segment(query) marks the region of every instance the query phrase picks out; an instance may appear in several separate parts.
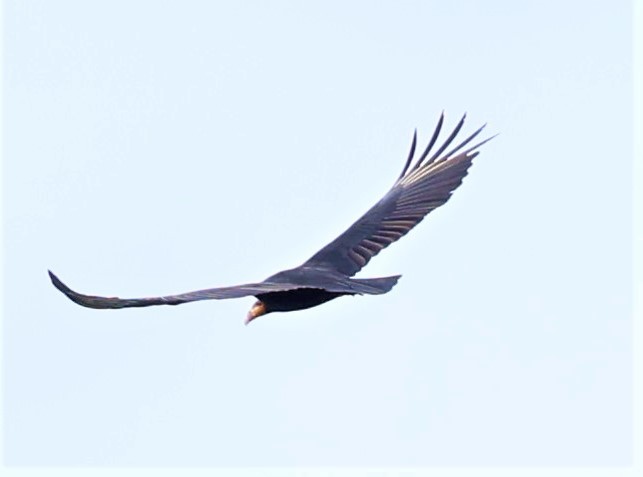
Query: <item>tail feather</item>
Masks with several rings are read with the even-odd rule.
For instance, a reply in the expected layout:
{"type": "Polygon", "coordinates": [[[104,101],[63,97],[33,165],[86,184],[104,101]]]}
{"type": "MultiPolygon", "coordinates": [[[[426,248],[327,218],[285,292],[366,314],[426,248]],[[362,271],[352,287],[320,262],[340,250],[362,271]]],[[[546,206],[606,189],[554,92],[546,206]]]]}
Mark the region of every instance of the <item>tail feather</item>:
{"type": "Polygon", "coordinates": [[[397,283],[401,275],[397,275],[395,276],[362,279],[354,278],[350,278],[351,287],[360,293],[369,294],[383,294],[389,292],[397,283]]]}

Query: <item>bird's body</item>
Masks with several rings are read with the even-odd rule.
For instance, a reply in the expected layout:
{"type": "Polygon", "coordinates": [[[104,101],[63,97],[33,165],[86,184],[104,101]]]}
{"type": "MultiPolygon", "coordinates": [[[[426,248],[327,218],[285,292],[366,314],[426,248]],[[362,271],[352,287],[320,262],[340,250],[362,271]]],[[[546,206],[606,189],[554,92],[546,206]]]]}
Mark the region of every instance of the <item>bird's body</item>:
{"type": "Polygon", "coordinates": [[[352,277],[362,268],[381,250],[404,235],[422,220],[429,212],[445,203],[460,184],[480,146],[491,138],[463,151],[461,150],[481,132],[480,128],[452,150],[444,153],[457,135],[464,122],[464,117],[439,149],[432,156],[428,156],[438,137],[444,120],[442,115],[426,149],[412,167],[416,144],[416,135],[414,135],[410,153],[400,176],[388,193],[374,206],[342,234],[315,254],[301,266],[274,274],[262,282],[229,287],[208,289],[168,296],[126,299],[81,294],[70,289],[51,272],[49,274],[54,286],[74,302],[90,308],[111,309],[160,305],[175,305],[193,301],[254,296],[258,299],[248,314],[247,322],[266,313],[292,311],[314,307],[341,296],[388,293],[397,282],[400,276],[361,279],[352,277]]]}
{"type": "Polygon", "coordinates": [[[272,292],[257,295],[258,300],[265,305],[267,311],[293,311],[317,306],[340,296],[362,294],[380,294],[388,292],[397,282],[399,276],[370,279],[351,279],[339,274],[335,274],[308,267],[304,266],[281,272],[268,278],[267,282],[278,282],[283,280],[289,283],[301,283],[304,287],[288,291],[272,292]]]}

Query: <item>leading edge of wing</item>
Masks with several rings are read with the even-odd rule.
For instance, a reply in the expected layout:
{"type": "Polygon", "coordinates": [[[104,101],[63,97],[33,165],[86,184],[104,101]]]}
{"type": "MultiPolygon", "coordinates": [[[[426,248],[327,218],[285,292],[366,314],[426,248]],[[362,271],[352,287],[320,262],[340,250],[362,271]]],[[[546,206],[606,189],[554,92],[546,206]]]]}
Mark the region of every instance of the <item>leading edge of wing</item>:
{"type": "Polygon", "coordinates": [[[303,287],[301,285],[286,283],[257,283],[199,290],[180,294],[155,297],[137,298],[123,298],[88,295],[76,292],[63,283],[53,272],[47,271],[54,286],[71,300],[79,305],[96,309],[116,309],[132,307],[143,307],[159,305],[176,305],[195,301],[238,298],[265,293],[292,290],[303,287]]]}

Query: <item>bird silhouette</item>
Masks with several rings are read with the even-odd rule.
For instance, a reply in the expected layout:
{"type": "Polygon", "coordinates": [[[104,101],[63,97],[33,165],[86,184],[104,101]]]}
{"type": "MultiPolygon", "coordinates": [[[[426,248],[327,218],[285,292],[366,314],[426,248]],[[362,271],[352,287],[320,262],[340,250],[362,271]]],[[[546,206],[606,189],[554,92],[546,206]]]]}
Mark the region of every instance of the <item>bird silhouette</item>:
{"type": "Polygon", "coordinates": [[[375,278],[352,278],[380,251],[406,234],[430,212],[447,202],[455,189],[459,187],[474,159],[479,153],[478,148],[493,138],[493,136],[466,148],[483,131],[484,125],[447,152],[465,123],[465,114],[440,147],[432,153],[443,126],[444,118],[443,112],[426,147],[416,160],[417,130],[413,136],[411,148],[401,173],[390,190],[371,208],[344,232],[298,267],[277,273],[260,282],[227,287],[213,288],[172,295],[142,298],[123,298],[85,295],[72,290],[49,270],[49,275],[54,286],[77,304],[95,309],[114,309],[160,305],[174,305],[203,300],[226,299],[254,296],[258,299],[247,314],[246,323],[269,312],[286,312],[314,307],[341,296],[352,295],[377,295],[389,292],[398,281],[401,275],[375,278]]]}

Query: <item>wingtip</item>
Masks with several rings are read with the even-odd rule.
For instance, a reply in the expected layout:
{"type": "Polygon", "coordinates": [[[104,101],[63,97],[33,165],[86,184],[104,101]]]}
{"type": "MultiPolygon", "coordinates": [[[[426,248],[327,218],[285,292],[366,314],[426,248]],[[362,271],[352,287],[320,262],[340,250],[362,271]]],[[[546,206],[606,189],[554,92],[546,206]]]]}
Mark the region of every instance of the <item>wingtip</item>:
{"type": "Polygon", "coordinates": [[[48,274],[52,283],[56,289],[57,288],[60,291],[67,295],[71,290],[50,270],[48,270],[48,274]]]}
{"type": "Polygon", "coordinates": [[[500,133],[497,133],[487,138],[478,145],[479,146],[486,143],[490,141],[496,137],[500,135],[500,133]]]}
{"type": "MultiPolygon", "coordinates": [[[[467,155],[471,153],[483,145],[487,143],[499,135],[501,133],[496,133],[471,147],[464,151],[463,150],[463,154],[467,155]]],[[[472,156],[472,158],[474,157],[476,156],[472,156]]]]}

